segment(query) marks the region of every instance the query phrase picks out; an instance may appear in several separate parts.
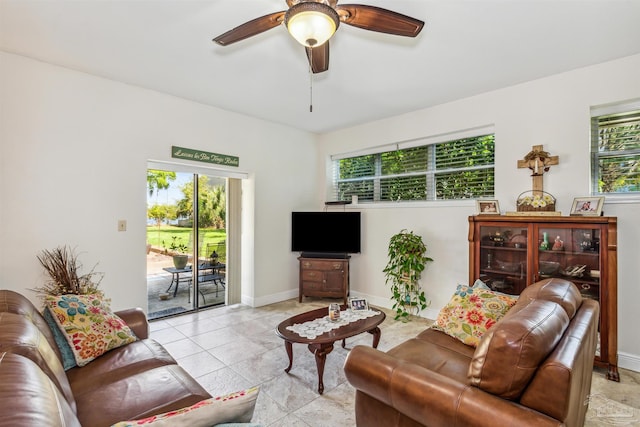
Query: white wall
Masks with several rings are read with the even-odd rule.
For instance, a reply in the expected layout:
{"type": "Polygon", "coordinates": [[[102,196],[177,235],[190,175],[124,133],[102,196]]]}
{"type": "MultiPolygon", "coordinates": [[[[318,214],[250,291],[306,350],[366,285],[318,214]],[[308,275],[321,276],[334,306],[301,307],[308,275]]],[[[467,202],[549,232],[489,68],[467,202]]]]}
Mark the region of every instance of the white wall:
{"type": "Polygon", "coordinates": [[[0,54],[0,287],[19,290],[35,301],[35,294],[27,289],[39,286],[44,276],[35,256],[42,250],[66,244],[77,248],[86,269],[99,262],[96,270],[106,273],[102,286],[116,309],[133,306],[146,307],[146,175],[147,159],[172,161],[170,147],[174,145],[238,156],[241,162],[238,170],[249,173],[250,177],[243,185],[243,275],[242,292],[245,303],[261,305],[274,299],[274,295],[291,294],[297,287],[297,269],[289,247],[290,211],[312,203],[316,184],[315,135],[162,94],[35,61],[11,54],[0,54]],[[117,232],[118,219],[128,220],[127,232],[117,232]]]}
{"type": "MultiPolygon", "coordinates": [[[[496,196],[503,211],[515,211],[515,199],[523,191],[532,189],[528,171],[517,168],[517,160],[523,158],[531,149],[532,145],[543,144],[545,150],[559,157],[561,163],[544,176],[544,188],[558,199],[557,209],[568,214],[574,197],[589,195],[590,106],[640,98],[640,55],[630,57],[538,80],[427,109],[323,135],[320,139],[319,170],[324,172],[330,155],[486,125],[495,125],[496,143],[496,196]]],[[[389,237],[404,227],[422,235],[435,262],[428,265],[422,283],[433,305],[422,315],[433,318],[449,299],[457,283],[468,283],[468,216],[475,213],[475,204],[470,202],[446,203],[433,202],[417,207],[367,208],[362,205],[355,206],[363,211],[363,252],[352,259],[351,289],[353,293],[365,296],[375,303],[390,306],[389,294],[381,271],[386,263],[386,248],[389,237]]],[[[619,365],[640,371],[640,342],[637,338],[636,325],[640,323],[640,313],[635,305],[640,299],[640,288],[637,284],[640,273],[637,244],[640,240],[640,202],[630,204],[604,204],[605,215],[617,216],[619,221],[618,245],[619,275],[619,365]]],[[[320,180],[319,193],[324,194],[332,176],[327,174],[320,180]]]]}

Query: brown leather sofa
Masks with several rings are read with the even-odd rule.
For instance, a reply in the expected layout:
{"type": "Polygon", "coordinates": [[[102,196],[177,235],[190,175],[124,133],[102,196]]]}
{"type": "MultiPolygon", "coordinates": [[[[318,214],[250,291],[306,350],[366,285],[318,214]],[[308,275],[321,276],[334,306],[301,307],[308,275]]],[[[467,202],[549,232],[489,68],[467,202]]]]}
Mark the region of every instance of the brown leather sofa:
{"type": "Polygon", "coordinates": [[[356,420],[358,426],[412,427],[416,426],[443,427],[466,426],[583,426],[587,409],[597,337],[599,306],[596,301],[582,298],[574,283],[559,279],[547,279],[527,287],[514,307],[482,337],[477,348],[470,347],[440,331],[428,329],[385,353],[365,346],[355,346],[347,357],[344,367],[347,379],[356,389],[356,420]]]}
{"type": "Polygon", "coordinates": [[[76,367],[64,372],[61,355],[50,330],[42,316],[31,302],[20,294],[7,290],[0,290],[0,413],[0,426],[95,427],[109,426],[119,421],[142,418],[189,406],[212,396],[183,370],[160,344],[148,338],[148,325],[145,314],[139,308],[117,312],[140,340],[106,353],[84,367],[76,367]]]}

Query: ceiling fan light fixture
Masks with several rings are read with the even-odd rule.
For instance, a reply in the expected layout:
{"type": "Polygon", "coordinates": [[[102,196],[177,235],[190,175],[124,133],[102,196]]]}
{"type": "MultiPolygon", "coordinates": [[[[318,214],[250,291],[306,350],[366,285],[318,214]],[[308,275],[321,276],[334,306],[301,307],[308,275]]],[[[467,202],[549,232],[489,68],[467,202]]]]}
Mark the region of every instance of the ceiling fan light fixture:
{"type": "Polygon", "coordinates": [[[309,2],[301,2],[291,7],[286,13],[284,19],[284,24],[291,35],[301,44],[307,47],[316,47],[322,45],[332,37],[339,25],[339,17],[336,11],[331,7],[325,4],[311,1],[309,2]]]}

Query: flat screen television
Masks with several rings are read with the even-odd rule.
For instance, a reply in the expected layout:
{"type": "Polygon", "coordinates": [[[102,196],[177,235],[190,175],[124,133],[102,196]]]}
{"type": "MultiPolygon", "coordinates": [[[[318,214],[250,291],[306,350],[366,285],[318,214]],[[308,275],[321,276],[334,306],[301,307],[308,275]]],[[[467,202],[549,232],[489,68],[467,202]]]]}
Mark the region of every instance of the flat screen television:
{"type": "Polygon", "coordinates": [[[361,212],[292,212],[292,233],[291,248],[293,252],[302,252],[303,256],[310,257],[319,257],[323,256],[334,257],[342,257],[350,253],[359,253],[361,249],[361,212]]]}

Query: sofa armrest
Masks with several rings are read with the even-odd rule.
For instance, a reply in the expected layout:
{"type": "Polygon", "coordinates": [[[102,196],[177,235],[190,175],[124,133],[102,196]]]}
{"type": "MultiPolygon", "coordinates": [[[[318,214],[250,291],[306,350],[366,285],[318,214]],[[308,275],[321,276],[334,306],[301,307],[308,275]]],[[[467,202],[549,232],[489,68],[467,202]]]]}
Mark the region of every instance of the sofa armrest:
{"type": "MultiPolygon", "coordinates": [[[[560,422],[523,406],[490,394],[470,385],[459,382],[418,365],[401,360],[366,346],[356,346],[350,352],[346,359],[344,368],[347,379],[357,390],[381,402],[421,424],[432,426],[468,425],[494,427],[498,418],[501,425],[510,425],[561,426],[560,422]]],[[[356,414],[361,411],[356,407],[356,414]]]]}
{"type": "Polygon", "coordinates": [[[149,327],[146,315],[141,308],[131,308],[115,312],[116,315],[123,319],[139,339],[147,339],[149,336],[149,327]]]}

